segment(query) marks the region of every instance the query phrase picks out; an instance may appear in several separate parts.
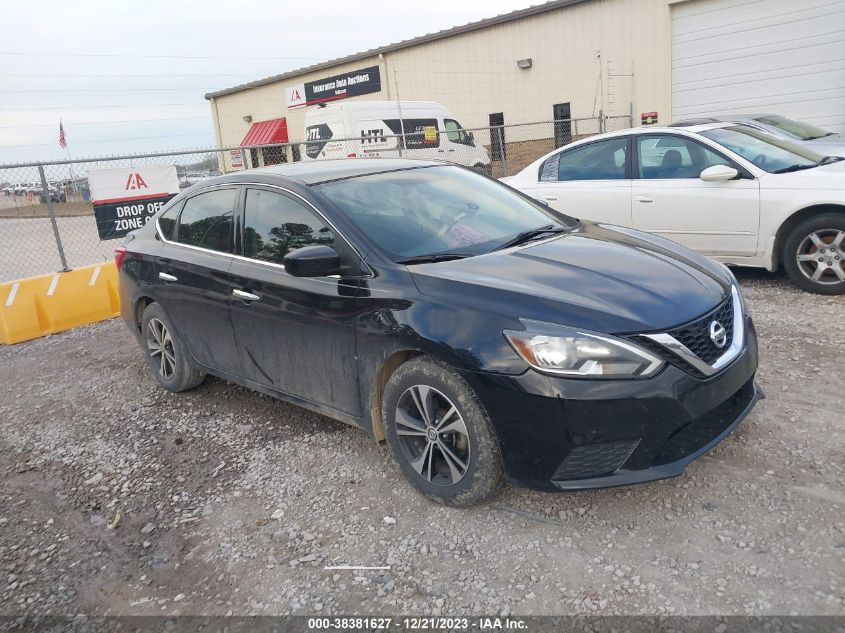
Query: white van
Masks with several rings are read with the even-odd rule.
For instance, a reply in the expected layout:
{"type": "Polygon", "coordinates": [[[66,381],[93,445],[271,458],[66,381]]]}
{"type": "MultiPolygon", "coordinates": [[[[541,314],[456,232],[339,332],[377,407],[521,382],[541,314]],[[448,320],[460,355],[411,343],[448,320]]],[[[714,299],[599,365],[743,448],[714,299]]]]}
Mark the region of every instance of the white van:
{"type": "Polygon", "coordinates": [[[305,118],[305,133],[306,145],[302,160],[313,160],[329,158],[381,157],[445,160],[473,168],[486,173],[490,172],[490,159],[486,149],[475,141],[471,132],[466,132],[448,109],[439,103],[419,101],[361,101],[332,104],[309,109],[305,118]],[[399,135],[404,133],[405,137],[402,144],[399,135]],[[353,139],[345,141],[336,139],[353,139]]]}

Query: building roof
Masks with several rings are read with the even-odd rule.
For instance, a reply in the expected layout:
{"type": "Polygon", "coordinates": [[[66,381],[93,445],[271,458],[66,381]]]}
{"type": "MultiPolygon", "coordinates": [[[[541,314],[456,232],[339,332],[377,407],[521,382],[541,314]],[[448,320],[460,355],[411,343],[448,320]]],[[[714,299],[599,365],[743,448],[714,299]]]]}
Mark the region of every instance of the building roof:
{"type": "Polygon", "coordinates": [[[324,69],[329,69],[339,65],[372,57],[380,54],[384,54],[490,27],[553,11],[587,1],[588,0],[551,0],[549,2],[459,26],[357,53],[351,55],[322,62],[277,75],[205,94],[207,100],[276,82],[297,77],[304,74],[324,69]]]}

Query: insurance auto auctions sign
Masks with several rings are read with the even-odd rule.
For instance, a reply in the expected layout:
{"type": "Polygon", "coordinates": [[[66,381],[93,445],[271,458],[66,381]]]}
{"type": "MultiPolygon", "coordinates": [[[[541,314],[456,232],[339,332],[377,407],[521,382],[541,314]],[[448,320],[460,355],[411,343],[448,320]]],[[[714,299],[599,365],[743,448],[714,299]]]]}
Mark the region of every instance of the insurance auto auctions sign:
{"type": "Polygon", "coordinates": [[[287,108],[293,108],[347,98],[381,91],[380,71],[378,66],[373,66],[293,86],[286,87],[287,108]]]}
{"type": "Polygon", "coordinates": [[[122,168],[90,171],[88,175],[89,184],[99,236],[102,241],[124,237],[128,232],[143,227],[151,216],[179,192],[179,182],[175,166],[157,167],[122,168]]]}

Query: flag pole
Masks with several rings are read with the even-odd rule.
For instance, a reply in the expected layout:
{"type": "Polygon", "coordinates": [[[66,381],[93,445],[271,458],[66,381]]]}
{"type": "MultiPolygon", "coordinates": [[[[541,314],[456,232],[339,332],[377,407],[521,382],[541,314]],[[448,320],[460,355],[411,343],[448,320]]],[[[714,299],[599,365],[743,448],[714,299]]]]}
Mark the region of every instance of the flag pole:
{"type": "Polygon", "coordinates": [[[69,145],[64,134],[62,119],[60,119],[60,132],[64,140],[64,146],[68,159],[68,165],[70,173],[71,180],[73,192],[77,202],[79,201],[79,190],[73,173],[72,160],[69,149],[69,145]]]}
{"type": "MultiPolygon", "coordinates": [[[[79,192],[78,188],[73,172],[72,162],[68,162],[68,165],[70,173],[72,185],[75,197],[77,202],[79,201],[79,192]]],[[[65,147],[68,159],[68,161],[71,161],[71,156],[69,151],[69,147],[65,147]]]]}

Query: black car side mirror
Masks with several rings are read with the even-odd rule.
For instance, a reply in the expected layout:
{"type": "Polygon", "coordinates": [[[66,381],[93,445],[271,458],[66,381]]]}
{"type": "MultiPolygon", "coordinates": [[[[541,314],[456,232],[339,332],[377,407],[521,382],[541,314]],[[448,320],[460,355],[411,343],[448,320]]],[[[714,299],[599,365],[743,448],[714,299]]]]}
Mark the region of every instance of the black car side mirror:
{"type": "Polygon", "coordinates": [[[283,261],[286,272],[295,277],[319,277],[340,274],[340,258],[338,254],[333,248],[323,245],[316,245],[300,248],[292,251],[285,256],[283,261]]]}

